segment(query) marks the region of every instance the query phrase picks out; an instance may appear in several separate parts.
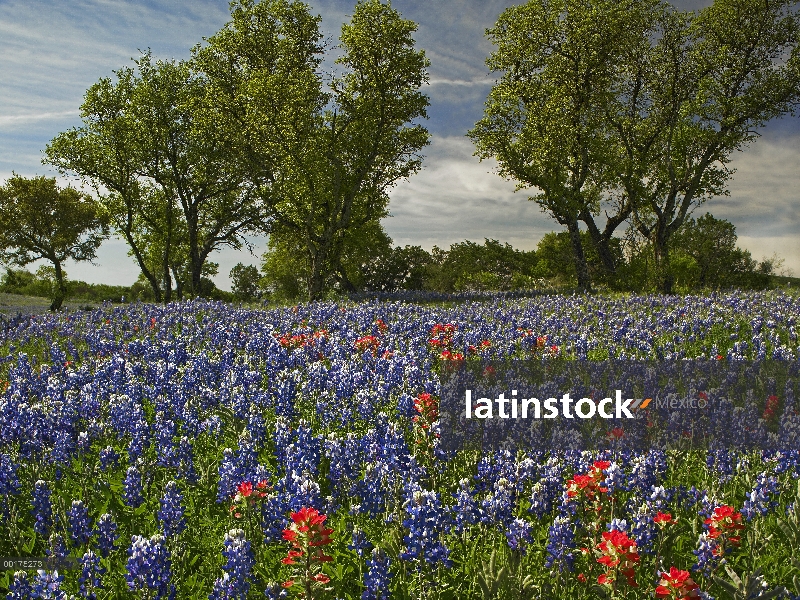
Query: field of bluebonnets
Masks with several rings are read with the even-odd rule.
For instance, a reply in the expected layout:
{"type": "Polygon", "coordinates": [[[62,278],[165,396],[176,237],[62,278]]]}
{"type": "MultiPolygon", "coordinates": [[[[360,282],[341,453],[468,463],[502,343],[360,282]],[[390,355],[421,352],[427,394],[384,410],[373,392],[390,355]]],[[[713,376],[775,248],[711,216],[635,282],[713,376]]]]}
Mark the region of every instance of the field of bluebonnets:
{"type": "MultiPolygon", "coordinates": [[[[23,316],[0,323],[0,556],[51,558],[39,571],[5,563],[0,579],[8,598],[446,598],[796,598],[800,533],[798,427],[794,363],[800,358],[796,331],[800,299],[781,292],[686,296],[560,296],[421,304],[410,302],[321,303],[268,310],[245,309],[218,303],[137,304],[55,315],[23,316]],[[634,453],[621,445],[602,451],[477,452],[467,448],[448,455],[437,446],[439,373],[449,365],[483,358],[553,360],[641,359],[726,361],[768,359],[788,363],[791,376],[735,412],[757,448],[716,447],[708,450],[652,449],[634,453]]],[[[698,392],[713,406],[715,389],[698,392]]],[[[611,432],[624,440],[622,427],[611,432]]]]}

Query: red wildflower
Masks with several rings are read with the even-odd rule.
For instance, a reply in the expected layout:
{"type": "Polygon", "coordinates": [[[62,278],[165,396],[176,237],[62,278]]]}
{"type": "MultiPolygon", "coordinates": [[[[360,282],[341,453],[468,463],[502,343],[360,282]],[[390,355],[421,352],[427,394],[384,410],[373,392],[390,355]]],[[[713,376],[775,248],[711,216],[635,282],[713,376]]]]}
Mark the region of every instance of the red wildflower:
{"type": "Polygon", "coordinates": [[[675,520],[670,513],[663,513],[659,511],[653,519],[654,523],[658,525],[661,528],[669,524],[673,524],[677,521],[675,520]]]}
{"type": "Polygon", "coordinates": [[[320,513],[316,508],[304,507],[290,515],[292,522],[289,528],[283,530],[283,539],[290,542],[292,547],[288,552],[286,557],[282,559],[282,563],[293,566],[293,578],[286,582],[292,585],[296,582],[300,583],[306,598],[315,597],[313,591],[317,586],[327,584],[331,579],[321,571],[321,564],[332,561],[331,556],[325,554],[321,547],[332,542],[330,536],[334,530],[325,526],[327,516],[320,513]]]}
{"type": "Polygon", "coordinates": [[[603,540],[597,544],[597,548],[600,552],[597,562],[606,567],[606,572],[598,578],[598,584],[603,585],[613,585],[617,580],[617,572],[625,577],[629,586],[637,587],[634,568],[640,559],[635,541],[629,538],[625,532],[614,530],[603,532],[603,540]]]}
{"type": "Polygon", "coordinates": [[[367,335],[357,339],[354,343],[356,349],[361,352],[365,352],[369,350],[374,354],[376,354],[378,350],[380,343],[377,337],[371,335],[367,335]]]}
{"type": "Polygon", "coordinates": [[[711,517],[705,520],[705,524],[709,527],[709,538],[717,540],[717,545],[714,551],[715,555],[720,556],[724,555],[726,543],[736,546],[740,544],[740,537],[732,534],[745,528],[745,525],[741,523],[742,518],[741,513],[735,512],[732,506],[726,505],[716,507],[711,517]]]}
{"type": "Polygon", "coordinates": [[[669,598],[675,600],[694,598],[699,598],[698,585],[692,580],[688,571],[679,570],[672,565],[669,572],[662,572],[659,584],[656,588],[655,592],[656,598],[669,598]]]}

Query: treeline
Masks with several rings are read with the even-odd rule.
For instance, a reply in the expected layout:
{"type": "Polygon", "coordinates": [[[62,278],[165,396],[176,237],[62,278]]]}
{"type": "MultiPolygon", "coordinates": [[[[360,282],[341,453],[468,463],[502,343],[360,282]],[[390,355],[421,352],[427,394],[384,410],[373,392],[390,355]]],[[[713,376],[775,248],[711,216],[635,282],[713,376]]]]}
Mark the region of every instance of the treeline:
{"type": "Polygon", "coordinates": [[[44,162],[64,175],[79,178],[95,195],[57,187],[54,179],[13,176],[0,190],[0,261],[19,268],[43,258],[54,267],[54,310],[68,293],[62,265],[67,260],[93,260],[102,241],[112,234],[124,240],[156,302],[209,295],[210,257],[221,248],[247,248],[250,235],[270,235],[262,272],[241,266],[240,273],[275,294],[315,301],[333,293],[418,287],[440,290],[525,286],[538,279],[573,282],[578,289],[678,290],[732,286],[759,287],[771,266],[736,248],[730,223],[690,218],[702,203],[727,193],[732,153],[745,149],[770,120],[793,114],[800,103],[800,9],[796,1],[717,0],[699,11],[683,12],[663,0],[533,0],[507,8],[487,34],[495,49],[485,62],[498,77],[487,98],[483,116],[468,133],[479,158],[497,161],[499,175],[513,181],[563,229],[531,255],[494,242],[461,245],[428,253],[417,247],[393,248],[381,222],[388,214],[390,188],[419,171],[431,135],[423,124],[428,115],[428,59],[412,38],[418,26],[382,0],[358,0],[335,48],[328,44],[309,5],[297,0],[233,0],[230,21],[182,61],[157,60],[149,52],[88,88],[80,109],[82,125],[57,135],[44,149],[44,162]],[[336,53],[336,76],[323,73],[323,59],[336,53]],[[716,247],[703,238],[713,228],[716,247]]]}
{"type": "MultiPolygon", "coordinates": [[[[544,235],[535,250],[524,251],[513,248],[510,244],[488,239],[482,244],[469,241],[452,244],[447,250],[435,247],[429,252],[418,246],[397,247],[385,236],[372,244],[359,260],[344,262],[339,272],[331,274],[325,286],[339,294],[358,292],[397,292],[405,290],[423,290],[441,293],[557,289],[578,289],[578,280],[569,231],[544,235]]],[[[756,261],[749,252],[738,247],[734,224],[707,213],[697,219],[689,218],[671,240],[676,291],[685,292],[731,288],[764,289],[770,286],[783,265],[783,260],[776,257],[756,261]]],[[[647,240],[634,236],[624,239],[614,238],[609,245],[618,266],[614,275],[609,275],[589,233],[585,231],[580,233],[590,275],[598,287],[616,291],[642,292],[655,288],[659,274],[647,240]]],[[[293,263],[289,252],[274,244],[264,256],[261,269],[240,264],[231,272],[234,294],[239,298],[273,298],[283,302],[302,298],[308,274],[301,261],[293,263]]]]}
{"type": "MultiPolygon", "coordinates": [[[[132,285],[126,286],[88,283],[84,281],[68,279],[65,272],[64,282],[63,300],[84,301],[96,303],[107,302],[117,303],[138,301],[153,302],[154,298],[152,290],[148,284],[140,279],[132,285]]],[[[35,273],[25,269],[6,268],[0,276],[0,293],[15,294],[40,297],[51,299],[58,294],[54,268],[42,265],[35,273]]],[[[202,278],[202,297],[215,300],[233,301],[237,298],[233,293],[218,289],[210,279],[202,278]]]]}

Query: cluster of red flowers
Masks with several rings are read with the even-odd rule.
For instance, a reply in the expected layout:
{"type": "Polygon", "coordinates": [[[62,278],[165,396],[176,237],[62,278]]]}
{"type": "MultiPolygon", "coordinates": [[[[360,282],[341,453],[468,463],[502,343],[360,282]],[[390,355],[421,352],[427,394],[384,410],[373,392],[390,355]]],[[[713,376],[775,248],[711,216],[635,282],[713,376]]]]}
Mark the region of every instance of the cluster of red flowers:
{"type": "Polygon", "coordinates": [[[376,319],[375,324],[378,330],[380,335],[385,335],[388,330],[388,325],[381,319],[376,319]]]}
{"type": "Polygon", "coordinates": [[[262,480],[254,486],[252,482],[248,481],[242,483],[237,486],[237,491],[233,498],[233,502],[229,510],[233,513],[236,518],[241,518],[243,513],[248,507],[252,508],[257,502],[267,496],[268,483],[267,480],[262,480]]]}
{"type": "Polygon", "coordinates": [[[664,529],[668,525],[676,523],[677,519],[672,517],[671,513],[663,513],[659,511],[653,519],[653,521],[660,529],[664,529]]]}
{"type": "Polygon", "coordinates": [[[418,395],[414,400],[414,407],[419,414],[412,418],[413,422],[418,424],[424,429],[428,429],[432,423],[438,419],[438,400],[430,394],[423,392],[418,395]]]}
{"type": "Polygon", "coordinates": [[[596,545],[600,555],[596,561],[606,568],[606,572],[598,576],[598,584],[614,589],[619,575],[625,576],[628,586],[637,587],[634,568],[640,559],[635,541],[629,538],[625,532],[616,530],[603,532],[601,542],[596,545]]]}
{"type": "Polygon", "coordinates": [[[767,399],[766,405],[762,417],[764,420],[768,420],[772,418],[777,414],[777,410],[779,406],[779,400],[778,396],[774,395],[770,395],[767,399]]]}
{"type": "Polygon", "coordinates": [[[662,572],[659,584],[654,591],[657,598],[668,598],[672,600],[681,600],[695,598],[699,598],[699,587],[692,579],[688,571],[680,570],[673,566],[671,566],[669,572],[662,572]]]}
{"type": "Polygon", "coordinates": [[[323,329],[310,334],[302,333],[289,336],[288,333],[277,337],[281,346],[285,348],[294,349],[306,346],[311,344],[318,339],[326,337],[328,332],[323,329]]]}
{"type": "Polygon", "coordinates": [[[473,354],[487,350],[491,347],[491,341],[487,339],[483,339],[478,346],[472,345],[468,345],[468,351],[473,354]]]}
{"type": "Polygon", "coordinates": [[[716,546],[713,551],[715,556],[723,556],[727,549],[728,545],[734,546],[738,546],[740,542],[740,536],[734,534],[746,527],[742,522],[742,516],[740,512],[735,512],[733,507],[728,505],[724,505],[716,507],[711,517],[705,520],[705,524],[708,526],[710,538],[716,541],[716,546]]]}
{"type": "Polygon", "coordinates": [[[308,598],[313,597],[313,591],[330,582],[330,577],[323,573],[321,569],[323,564],[332,561],[332,557],[324,553],[322,547],[332,542],[330,536],[334,529],[324,526],[327,516],[310,507],[304,507],[290,515],[292,522],[289,528],[283,530],[283,539],[291,543],[291,547],[287,556],[281,560],[283,564],[294,566],[294,572],[292,577],[282,584],[286,589],[296,585],[302,588],[302,593],[308,598]]]}
{"type": "Polygon", "coordinates": [[[380,343],[379,339],[372,335],[367,335],[357,339],[354,343],[355,348],[362,353],[370,350],[373,354],[377,353],[380,343]]]}
{"type": "Polygon", "coordinates": [[[431,346],[442,348],[449,348],[452,344],[457,327],[455,324],[449,323],[445,324],[437,323],[432,327],[430,334],[430,338],[428,342],[431,346]]]}
{"type": "Polygon", "coordinates": [[[611,462],[607,461],[595,461],[592,467],[587,474],[577,474],[567,482],[567,496],[571,499],[578,499],[582,496],[588,500],[595,500],[598,492],[606,493],[609,489],[601,484],[605,479],[604,470],[609,468],[611,462]]]}
{"type": "Polygon", "coordinates": [[[439,358],[445,361],[463,361],[465,357],[463,353],[454,351],[452,347],[453,343],[453,339],[457,328],[456,324],[449,323],[445,324],[437,323],[431,330],[428,342],[433,349],[439,351],[439,358]]]}

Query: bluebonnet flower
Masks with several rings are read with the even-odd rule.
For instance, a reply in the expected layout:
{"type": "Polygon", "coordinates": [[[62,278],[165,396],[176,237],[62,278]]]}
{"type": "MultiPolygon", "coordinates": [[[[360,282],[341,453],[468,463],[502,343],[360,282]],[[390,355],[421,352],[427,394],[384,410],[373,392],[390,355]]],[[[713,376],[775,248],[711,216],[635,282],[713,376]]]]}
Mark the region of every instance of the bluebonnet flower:
{"type": "Polygon", "coordinates": [[[52,558],[57,559],[65,558],[68,554],[68,550],[63,537],[60,534],[54,533],[50,535],[49,546],[46,550],[46,555],[52,558]]]}
{"type": "Polygon", "coordinates": [[[493,492],[482,503],[482,509],[481,522],[489,524],[496,524],[504,526],[510,522],[513,516],[514,503],[512,497],[513,489],[510,481],[503,476],[495,483],[493,492]]]}
{"type": "Polygon", "coordinates": [[[120,537],[116,534],[117,526],[111,514],[103,513],[96,522],[98,547],[103,557],[106,557],[115,550],[115,542],[120,537]]]}
{"type": "Polygon", "coordinates": [[[627,520],[614,518],[607,524],[607,530],[611,531],[615,530],[627,533],[628,531],[628,524],[627,520]]]}
{"type": "Polygon", "coordinates": [[[126,580],[129,591],[142,590],[148,590],[155,591],[156,600],[167,597],[173,597],[175,592],[174,585],[170,584],[171,574],[171,563],[168,550],[161,535],[155,535],[149,539],[134,534],[128,553],[126,580]]]}
{"type": "Polygon", "coordinates": [[[142,504],[144,500],[142,493],[142,478],[138,469],[134,466],[130,466],[127,470],[126,476],[124,482],[123,498],[126,505],[131,507],[136,508],[142,504]]]}
{"type": "Polygon", "coordinates": [[[430,564],[441,562],[448,567],[452,564],[449,558],[449,550],[441,540],[441,535],[447,531],[450,519],[450,515],[446,508],[442,506],[438,494],[432,491],[423,490],[416,484],[411,484],[405,505],[405,510],[408,517],[401,523],[408,531],[404,539],[405,548],[401,555],[401,559],[405,560],[416,559],[423,559],[430,564]]]}
{"type": "Polygon", "coordinates": [[[119,455],[112,446],[107,446],[100,451],[99,456],[101,469],[104,471],[115,468],[118,464],[120,456],[119,455]]]}
{"type": "Polygon", "coordinates": [[[718,559],[714,552],[717,546],[716,542],[710,537],[706,531],[699,535],[698,542],[698,547],[693,552],[697,558],[697,562],[692,566],[692,570],[703,572],[707,576],[711,573],[718,559]]]}
{"type": "Polygon", "coordinates": [[[189,483],[196,483],[198,479],[197,473],[194,468],[193,452],[191,444],[186,436],[182,436],[179,442],[176,460],[178,471],[178,477],[189,483]]]}
{"type": "Polygon", "coordinates": [[[185,529],[186,525],[184,517],[184,509],[182,505],[182,496],[176,482],[171,481],[166,484],[164,496],[162,497],[158,514],[158,518],[161,524],[161,531],[165,538],[170,538],[181,533],[185,529]]]}
{"type": "Polygon", "coordinates": [[[367,562],[367,570],[364,576],[364,585],[365,589],[361,596],[361,600],[387,600],[391,597],[389,589],[391,581],[390,567],[391,563],[390,559],[386,553],[379,548],[375,548],[372,553],[372,557],[367,562]]]}
{"type": "Polygon", "coordinates": [[[217,498],[217,503],[229,500],[236,492],[237,486],[241,483],[245,481],[243,471],[240,466],[237,457],[232,448],[225,448],[223,451],[223,456],[218,470],[219,476],[217,498]]]}
{"type": "Polygon", "coordinates": [[[476,524],[480,518],[481,513],[469,488],[469,479],[465,478],[460,480],[458,493],[455,495],[456,499],[456,504],[454,508],[455,518],[455,532],[462,533],[468,526],[476,524]]]}
{"type": "Polygon", "coordinates": [[[31,596],[32,588],[25,571],[17,571],[14,574],[9,586],[9,592],[6,596],[6,600],[29,600],[31,596]]]}
{"type": "Polygon", "coordinates": [[[403,417],[412,418],[418,414],[414,404],[414,400],[411,395],[404,393],[399,396],[397,410],[398,414],[403,417]]]}
{"type": "Polygon", "coordinates": [[[282,491],[277,491],[268,495],[261,504],[262,508],[261,521],[261,527],[264,534],[264,541],[267,542],[277,541],[282,539],[282,532],[288,525],[289,502],[286,493],[282,491]]]}
{"type": "Polygon", "coordinates": [[[79,546],[87,543],[91,535],[92,526],[88,514],[88,510],[81,500],[74,500],[68,513],[68,519],[70,536],[73,542],[79,546]]]}
{"type": "Polygon", "coordinates": [[[225,534],[223,555],[227,560],[225,566],[223,576],[215,581],[213,591],[209,596],[209,600],[245,600],[251,584],[250,580],[251,572],[254,562],[253,554],[250,548],[250,542],[245,539],[244,531],[240,529],[234,529],[225,534]]]}
{"type": "Polygon", "coordinates": [[[563,571],[565,568],[570,571],[573,569],[575,558],[575,551],[574,542],[575,534],[574,525],[569,518],[561,516],[557,516],[548,531],[547,557],[545,563],[545,568],[550,569],[557,565],[559,571],[563,571]]]}
{"type": "Polygon", "coordinates": [[[526,553],[527,545],[532,541],[531,528],[531,524],[519,518],[516,518],[508,524],[505,533],[509,548],[520,551],[523,555],[526,553]]]}
{"type": "Polygon", "coordinates": [[[154,426],[156,443],[157,464],[164,467],[177,466],[174,439],[177,432],[177,424],[171,419],[167,419],[163,412],[157,412],[154,426]]]}
{"type": "Polygon", "coordinates": [[[92,524],[89,518],[89,511],[80,500],[72,500],[72,506],[67,513],[67,518],[69,522],[69,535],[72,540],[77,546],[81,546],[87,542],[92,535],[92,524]]]}
{"type": "Polygon", "coordinates": [[[35,483],[32,495],[32,506],[31,515],[35,518],[34,531],[43,537],[47,538],[53,523],[52,507],[50,498],[51,492],[47,484],[44,480],[39,480],[35,483]]]}
{"type": "Polygon", "coordinates": [[[609,495],[617,491],[626,489],[626,476],[620,465],[613,461],[610,466],[605,471],[604,486],[608,488],[609,495]]]}
{"type": "Polygon", "coordinates": [[[563,486],[561,466],[556,460],[550,459],[545,466],[542,476],[532,487],[529,511],[537,517],[541,517],[549,513],[553,510],[554,503],[559,497],[562,491],[563,486]]]}
{"type": "Polygon", "coordinates": [[[289,593],[287,589],[283,587],[280,583],[274,582],[266,584],[265,595],[269,600],[281,600],[287,598],[289,593]]]}
{"type": "Polygon", "coordinates": [[[18,465],[14,463],[10,456],[5,454],[0,454],[0,496],[15,495],[19,493],[20,484],[17,475],[18,465]]]}
{"type": "Polygon", "coordinates": [[[81,574],[79,578],[79,589],[81,596],[90,600],[95,600],[96,596],[95,589],[102,588],[100,577],[105,571],[99,564],[99,557],[90,550],[87,550],[81,559],[81,574]]]}
{"type": "Polygon", "coordinates": [[[773,475],[769,475],[765,472],[759,474],[755,486],[748,494],[741,512],[749,522],[756,515],[765,516],[771,507],[778,505],[771,497],[777,495],[778,491],[778,479],[773,475]]]}
{"type": "Polygon", "coordinates": [[[366,536],[366,534],[357,526],[353,528],[352,537],[352,542],[348,546],[349,550],[354,550],[359,557],[363,557],[365,551],[372,549],[372,545],[366,536]]]}
{"type": "Polygon", "coordinates": [[[48,572],[41,569],[37,571],[37,576],[32,587],[31,598],[36,598],[44,600],[67,600],[67,595],[60,587],[63,580],[63,576],[59,575],[58,571],[48,572]]]}

